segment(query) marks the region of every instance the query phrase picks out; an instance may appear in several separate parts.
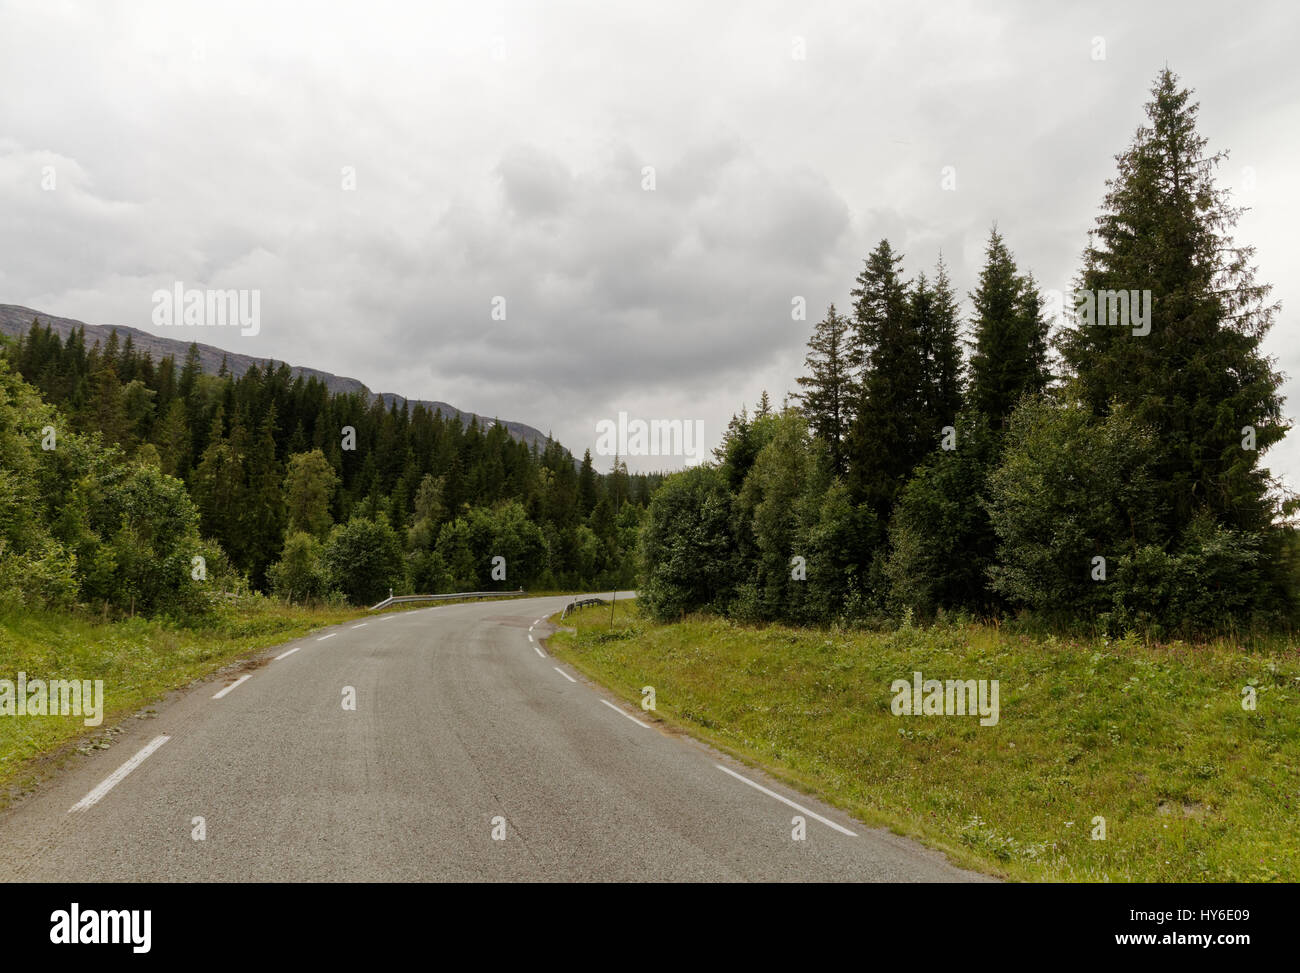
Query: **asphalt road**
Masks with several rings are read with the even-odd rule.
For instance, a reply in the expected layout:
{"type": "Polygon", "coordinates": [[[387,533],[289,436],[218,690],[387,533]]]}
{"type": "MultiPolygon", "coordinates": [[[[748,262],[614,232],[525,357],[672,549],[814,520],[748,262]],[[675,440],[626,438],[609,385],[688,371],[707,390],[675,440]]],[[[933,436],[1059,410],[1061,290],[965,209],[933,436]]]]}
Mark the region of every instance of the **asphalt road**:
{"type": "Polygon", "coordinates": [[[946,881],[981,880],[918,844],[860,823],[696,742],[639,719],[645,716],[544,653],[545,620],[567,597],[452,605],[375,617],[319,631],[265,653],[262,664],[223,672],[159,707],[156,718],[130,720],[112,748],[81,757],[0,817],[0,873],[10,880],[107,881],[946,881]],[[806,818],[806,840],[792,839],[794,816],[806,818]],[[355,709],[344,708],[347,689],[354,690],[355,709]],[[194,839],[202,816],[204,840],[194,839]]]}

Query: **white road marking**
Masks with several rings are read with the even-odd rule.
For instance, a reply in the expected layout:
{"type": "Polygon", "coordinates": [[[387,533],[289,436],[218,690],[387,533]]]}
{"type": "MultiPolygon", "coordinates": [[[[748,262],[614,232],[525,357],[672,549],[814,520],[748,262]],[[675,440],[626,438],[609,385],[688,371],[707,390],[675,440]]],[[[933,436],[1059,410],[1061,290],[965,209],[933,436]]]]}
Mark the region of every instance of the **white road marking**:
{"type": "Polygon", "coordinates": [[[367,623],[362,623],[358,624],[351,627],[353,629],[357,629],[363,627],[365,627],[367,623]]]}
{"type": "Polygon", "coordinates": [[[275,657],[274,661],[278,661],[300,650],[301,646],[296,646],[283,653],[275,657]]]}
{"type": "Polygon", "coordinates": [[[331,638],[335,637],[338,633],[331,633],[331,634],[318,638],[317,641],[322,641],[331,638]]]}
{"type": "Polygon", "coordinates": [[[530,633],[528,636],[530,642],[534,642],[534,639],[532,635],[530,633]]]}
{"type": "Polygon", "coordinates": [[[536,622],[534,622],[529,628],[529,629],[530,634],[533,630],[536,624],[536,622]]]}
{"type": "Polygon", "coordinates": [[[555,670],[572,683],[576,683],[576,680],[558,667],[553,667],[555,670]]]}
{"type": "Polygon", "coordinates": [[[545,658],[545,654],[538,645],[533,645],[533,647],[539,656],[545,658]]]}
{"type": "Polygon", "coordinates": [[[252,673],[247,673],[215,694],[212,699],[221,699],[245,681],[251,678],[252,673]]]}
{"type": "Polygon", "coordinates": [[[851,837],[858,837],[855,833],[824,817],[803,807],[779,794],[739,774],[720,764],[714,764],[717,768],[769,796],[822,823],[841,833],[851,837]]]}
{"type": "Polygon", "coordinates": [[[648,724],[643,722],[629,714],[617,706],[604,699],[600,699],[599,701],[621,715],[644,728],[650,728],[648,724]]]}
{"type": "Polygon", "coordinates": [[[68,811],[70,813],[86,809],[94,805],[156,750],[169,740],[170,736],[160,735],[153,740],[98,785],[68,811]]]}

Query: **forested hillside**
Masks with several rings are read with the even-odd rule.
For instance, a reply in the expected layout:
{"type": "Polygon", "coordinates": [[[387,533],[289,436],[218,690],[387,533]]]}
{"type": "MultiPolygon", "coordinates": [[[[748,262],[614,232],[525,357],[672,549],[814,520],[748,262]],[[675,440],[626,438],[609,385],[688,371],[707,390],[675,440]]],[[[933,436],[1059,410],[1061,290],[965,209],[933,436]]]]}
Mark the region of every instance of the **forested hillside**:
{"type": "Polygon", "coordinates": [[[53,605],[88,603],[118,611],[201,606],[200,592],[252,586],[298,600],[327,598],[334,591],[357,603],[398,592],[628,585],[631,581],[637,522],[657,477],[628,474],[622,462],[603,476],[553,441],[541,449],[515,441],[501,425],[482,427],[417,406],[387,407],[362,393],[331,393],[316,378],[293,377],[287,366],[250,369],[239,377],[202,374],[194,348],[186,362],[156,361],[113,336],[88,348],[80,330],[63,340],[36,320],[26,336],[6,346],[3,357],[5,517],[0,520],[0,553],[11,588],[27,600],[53,605]],[[157,576],[147,595],[134,593],[128,538],[143,545],[140,569],[157,576]],[[205,578],[191,578],[191,560],[203,551],[205,578]]]}

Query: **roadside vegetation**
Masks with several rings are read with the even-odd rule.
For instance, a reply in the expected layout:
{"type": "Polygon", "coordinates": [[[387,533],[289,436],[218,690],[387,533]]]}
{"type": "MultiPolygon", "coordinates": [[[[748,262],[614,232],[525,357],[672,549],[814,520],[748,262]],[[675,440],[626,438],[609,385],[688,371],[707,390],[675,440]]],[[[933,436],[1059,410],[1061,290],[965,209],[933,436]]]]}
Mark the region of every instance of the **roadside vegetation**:
{"type": "Polygon", "coordinates": [[[951,614],[994,620],[1031,618],[1046,629],[1123,636],[1130,631],[1159,640],[1295,630],[1300,623],[1300,537],[1295,529],[1296,499],[1270,471],[1264,457],[1291,428],[1281,395],[1283,377],[1263,344],[1280,311],[1255,273],[1253,248],[1232,239],[1240,211],[1216,175],[1225,158],[1197,130],[1197,104],[1166,68],[1156,77],[1141,125],[1107,183],[1072,291],[1043,290],[994,225],[964,323],[945,264],[907,280],[901,255],[884,239],[864,260],[843,314],[832,305],[812,330],[799,391],[777,409],[764,392],[755,412],[734,416],[712,463],[672,476],[653,494],[642,528],[641,603],[662,622],[704,611],[741,621],[887,626],[906,616],[928,621],[951,614]]]}
{"type": "Polygon", "coordinates": [[[903,625],[890,632],[758,625],[705,616],[659,624],[641,614],[634,603],[619,602],[611,626],[609,606],[579,609],[547,643],[552,653],[638,706],[646,685],[654,686],[657,716],[873,824],[924,840],[962,864],[1014,880],[1165,882],[1300,882],[1300,656],[1294,643],[1279,639],[1250,653],[1229,640],[1198,644],[1035,635],[982,624],[903,625]],[[977,716],[905,716],[891,712],[891,683],[916,671],[926,677],[1000,680],[999,722],[983,727],[977,716]],[[1245,688],[1254,690],[1255,710],[1243,709],[1245,688]],[[1105,839],[1094,839],[1099,818],[1105,818],[1105,839]]]}
{"type": "Polygon", "coordinates": [[[0,610],[0,677],[13,681],[21,671],[31,679],[104,680],[104,722],[88,728],[80,715],[0,718],[0,807],[39,776],[42,756],[108,746],[117,724],[167,693],[263,649],[304,635],[314,629],[356,618],[358,612],[346,608],[294,608],[272,599],[256,597],[210,611],[202,622],[185,625],[139,617],[105,622],[95,616],[10,609],[0,610]]]}

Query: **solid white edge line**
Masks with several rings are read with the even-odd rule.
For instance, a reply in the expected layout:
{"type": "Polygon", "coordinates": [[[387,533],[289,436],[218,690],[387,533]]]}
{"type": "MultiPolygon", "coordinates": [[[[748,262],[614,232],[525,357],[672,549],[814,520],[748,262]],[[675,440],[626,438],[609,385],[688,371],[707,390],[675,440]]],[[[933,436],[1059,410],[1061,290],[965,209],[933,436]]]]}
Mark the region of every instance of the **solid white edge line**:
{"type": "Polygon", "coordinates": [[[765,794],[826,825],[839,832],[851,837],[857,837],[857,834],[826,818],[801,806],[779,794],[767,788],[720,764],[714,764],[717,768],[765,794]]]}
{"type": "Polygon", "coordinates": [[[247,673],[232,683],[213,695],[212,699],[221,699],[245,681],[252,677],[252,673],[247,673]]]}
{"type": "Polygon", "coordinates": [[[301,646],[296,646],[275,657],[273,661],[278,661],[300,650],[301,646]]]}
{"type": "Polygon", "coordinates": [[[650,728],[649,724],[643,722],[624,711],[621,708],[606,700],[600,699],[599,701],[621,715],[644,728],[650,728]]]}
{"type": "Polygon", "coordinates": [[[576,683],[576,679],[570,676],[565,672],[557,666],[552,668],[572,683],[576,683]]]}
{"type": "Polygon", "coordinates": [[[148,757],[171,738],[166,735],[160,735],[153,740],[94,788],[80,801],[68,810],[68,814],[89,808],[100,800],[148,757]]]}
{"type": "Polygon", "coordinates": [[[322,641],[331,638],[335,637],[338,633],[331,633],[327,635],[319,638],[318,637],[317,641],[322,641]]]}
{"type": "Polygon", "coordinates": [[[540,647],[534,644],[533,647],[539,656],[545,658],[545,654],[540,647]]]}

